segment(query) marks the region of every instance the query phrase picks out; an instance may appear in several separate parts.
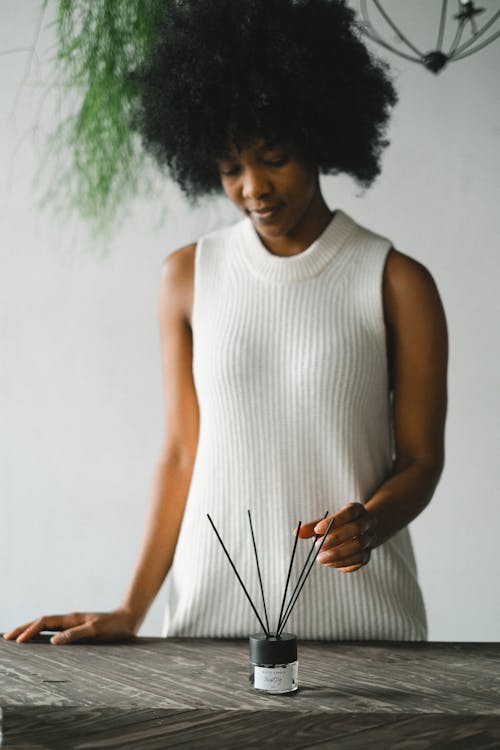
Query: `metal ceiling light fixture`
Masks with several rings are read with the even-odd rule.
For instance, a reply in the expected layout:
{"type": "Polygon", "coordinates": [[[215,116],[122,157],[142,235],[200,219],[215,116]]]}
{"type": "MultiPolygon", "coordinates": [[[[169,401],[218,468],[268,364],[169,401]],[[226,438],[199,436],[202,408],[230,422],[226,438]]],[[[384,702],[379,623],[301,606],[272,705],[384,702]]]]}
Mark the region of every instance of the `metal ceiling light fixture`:
{"type": "Polygon", "coordinates": [[[485,12],[485,8],[475,6],[473,0],[458,0],[458,12],[452,15],[457,25],[454,37],[448,50],[443,50],[443,45],[448,12],[448,0],[442,0],[439,25],[435,49],[427,52],[420,51],[407,37],[390,17],[379,0],[371,0],[379,14],[396,35],[397,39],[407,47],[413,54],[399,50],[384,40],[374,26],[368,10],[368,0],[361,0],[360,7],[362,21],[361,26],[362,32],[372,40],[403,58],[423,64],[430,72],[437,73],[452,61],[460,60],[480,50],[500,36],[500,29],[484,39],[484,34],[491,29],[500,17],[500,9],[496,12],[479,28],[475,18],[485,12]],[[466,30],[470,31],[470,35],[465,41],[461,40],[466,30]]]}

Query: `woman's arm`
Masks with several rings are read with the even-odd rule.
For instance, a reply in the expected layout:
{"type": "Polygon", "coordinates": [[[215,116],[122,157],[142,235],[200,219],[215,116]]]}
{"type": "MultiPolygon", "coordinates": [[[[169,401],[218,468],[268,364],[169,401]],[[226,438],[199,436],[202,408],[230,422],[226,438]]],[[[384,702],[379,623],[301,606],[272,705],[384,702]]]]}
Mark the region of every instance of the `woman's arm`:
{"type": "Polygon", "coordinates": [[[384,306],[388,338],[389,361],[394,399],[395,460],[392,475],[365,504],[365,508],[377,517],[376,545],[380,544],[412,521],[428,504],[439,480],[444,464],[444,438],[447,407],[447,383],[448,339],[445,315],[437,287],[429,271],[418,262],[394,250],[389,255],[384,276],[384,306]]]}
{"type": "Polygon", "coordinates": [[[159,317],[166,413],[166,434],[153,484],[141,549],[128,590],[119,608],[110,612],[76,612],[60,615],[45,615],[12,630],[3,637],[21,643],[27,641],[42,630],[62,630],[53,637],[52,642],[66,644],[89,638],[101,640],[109,640],[132,637],[138,629],[166,576],[172,561],[188,494],[197,447],[199,420],[198,406],[192,374],[192,337],[188,320],[192,299],[192,283],[195,246],[190,245],[168,256],[162,265],[159,296],[159,317]]]}
{"type": "Polygon", "coordinates": [[[189,321],[189,310],[192,304],[192,285],[195,245],[190,245],[168,256],[162,266],[159,301],[159,317],[165,404],[166,433],[160,461],[156,472],[142,544],[134,573],[121,606],[132,613],[135,630],[139,627],[167,574],[172,562],[188,495],[197,448],[199,425],[199,412],[192,372],[192,336],[189,321]]]}
{"type": "MultiPolygon", "coordinates": [[[[429,271],[420,263],[397,251],[391,250],[385,267],[383,296],[388,345],[388,361],[394,402],[395,460],[391,474],[365,504],[349,503],[335,515],[335,522],[318,558],[321,563],[349,572],[356,570],[369,561],[372,549],[409,524],[429,503],[440,477],[444,463],[444,435],[447,406],[447,379],[448,341],[446,319],[437,287],[429,271]]],[[[323,521],[307,524],[301,528],[301,537],[323,534],[329,522],[329,517],[323,521]]]]}

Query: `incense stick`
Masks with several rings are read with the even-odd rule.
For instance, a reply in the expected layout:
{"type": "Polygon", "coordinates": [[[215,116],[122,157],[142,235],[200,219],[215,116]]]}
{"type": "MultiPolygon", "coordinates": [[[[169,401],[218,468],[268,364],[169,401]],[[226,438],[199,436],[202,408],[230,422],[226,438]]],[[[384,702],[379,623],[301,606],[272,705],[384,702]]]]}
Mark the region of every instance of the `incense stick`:
{"type": "MultiPolygon", "coordinates": [[[[314,540],[312,546],[306,559],[303,567],[297,580],[293,590],[288,604],[285,610],[285,616],[287,615],[288,609],[297,589],[300,584],[301,580],[311,556],[315,549],[315,544],[317,540],[320,536],[319,534],[314,534],[314,540]]],[[[322,521],[328,516],[328,509],[324,515],[322,521]]],[[[297,530],[297,537],[298,539],[299,530],[297,530]]],[[[278,633],[278,627],[277,630],[278,633]]]]}
{"type": "MultiPolygon", "coordinates": [[[[276,639],[280,638],[286,624],[298,599],[304,585],[322,548],[335,519],[332,518],[324,534],[323,538],[309,567],[308,563],[320,534],[314,534],[314,542],[298,578],[287,606],[283,612],[298,541],[302,522],[298,523],[294,544],[291,557],[279,616],[275,634],[276,639]]],[[[264,624],[236,568],[212,519],[208,513],[206,515],[239,582],[267,638],[270,638],[270,629],[256,544],[250,510],[248,510],[248,516],[255,557],[267,628],[264,624]]],[[[327,517],[329,511],[325,511],[322,521],[327,517]]]]}
{"type": "Polygon", "coordinates": [[[250,596],[228,552],[217,530],[209,514],[207,512],[207,516],[218,539],[236,575],[253,610],[256,615],[263,630],[267,637],[271,636],[270,635],[263,623],[261,618],[250,596]]]}
{"type": "Polygon", "coordinates": [[[278,634],[284,607],[289,582],[294,558],[298,540],[300,529],[303,522],[299,521],[298,526],[289,566],[282,602],[277,625],[276,630],[276,636],[278,634]]]}
{"type": "Polygon", "coordinates": [[[281,625],[280,631],[276,635],[277,638],[279,638],[293,609],[303,587],[309,575],[320,552],[330,530],[334,522],[335,518],[333,517],[330,522],[326,530],[320,545],[306,574],[302,583],[295,596],[291,601],[288,606],[288,613],[285,613],[286,615],[281,625]]]}
{"type": "MultiPolygon", "coordinates": [[[[308,569],[300,586],[296,585],[292,598],[287,607],[280,631],[277,637],[279,637],[298,599],[302,589],[311,571],[318,556],[335,519],[333,517],[326,530],[321,543],[308,569]]],[[[306,563],[301,574],[302,576],[307,564],[307,560],[306,563]]],[[[309,553],[308,560],[309,558],[311,553],[309,553]]]]}
{"type": "Polygon", "coordinates": [[[251,517],[250,509],[248,509],[248,517],[252,539],[253,544],[258,575],[265,615],[267,628],[267,632],[271,633],[270,632],[269,622],[268,617],[264,594],[263,586],[260,569],[255,539],[251,517]]]}

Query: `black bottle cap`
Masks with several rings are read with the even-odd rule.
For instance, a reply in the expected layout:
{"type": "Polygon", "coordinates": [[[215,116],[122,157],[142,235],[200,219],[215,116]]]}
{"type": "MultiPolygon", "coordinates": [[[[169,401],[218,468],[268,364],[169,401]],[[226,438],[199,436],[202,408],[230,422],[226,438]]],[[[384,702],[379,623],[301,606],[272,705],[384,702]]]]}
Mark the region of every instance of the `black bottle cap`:
{"type": "Polygon", "coordinates": [[[297,661],[297,636],[294,634],[283,632],[278,639],[274,636],[267,637],[264,633],[258,633],[250,635],[249,642],[250,661],[254,664],[282,664],[291,663],[297,661]]]}

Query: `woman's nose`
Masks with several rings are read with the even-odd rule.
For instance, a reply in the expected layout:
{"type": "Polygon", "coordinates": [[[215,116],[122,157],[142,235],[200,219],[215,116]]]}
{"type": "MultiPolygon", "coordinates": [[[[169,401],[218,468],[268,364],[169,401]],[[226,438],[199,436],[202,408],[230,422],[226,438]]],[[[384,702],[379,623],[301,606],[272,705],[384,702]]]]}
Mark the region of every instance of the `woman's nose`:
{"type": "Polygon", "coordinates": [[[273,188],[272,184],[264,170],[256,169],[246,169],[243,175],[243,183],[242,187],[243,197],[247,199],[255,200],[272,193],[273,188]]]}

